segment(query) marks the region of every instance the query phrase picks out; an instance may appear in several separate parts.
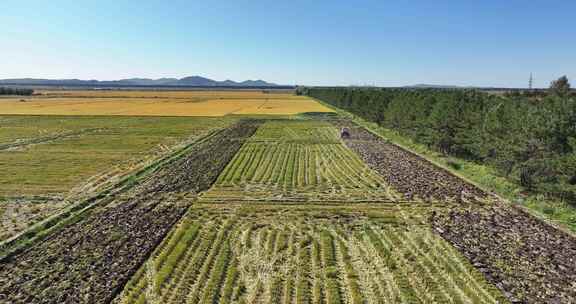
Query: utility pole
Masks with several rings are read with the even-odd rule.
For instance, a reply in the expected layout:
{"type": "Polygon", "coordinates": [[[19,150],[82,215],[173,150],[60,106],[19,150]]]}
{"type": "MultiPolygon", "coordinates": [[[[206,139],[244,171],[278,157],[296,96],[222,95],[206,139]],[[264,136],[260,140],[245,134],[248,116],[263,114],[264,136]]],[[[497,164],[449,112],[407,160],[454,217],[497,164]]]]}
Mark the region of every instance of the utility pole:
{"type": "Polygon", "coordinates": [[[534,74],[530,73],[529,84],[529,90],[532,91],[533,87],[533,75],[534,74]]]}

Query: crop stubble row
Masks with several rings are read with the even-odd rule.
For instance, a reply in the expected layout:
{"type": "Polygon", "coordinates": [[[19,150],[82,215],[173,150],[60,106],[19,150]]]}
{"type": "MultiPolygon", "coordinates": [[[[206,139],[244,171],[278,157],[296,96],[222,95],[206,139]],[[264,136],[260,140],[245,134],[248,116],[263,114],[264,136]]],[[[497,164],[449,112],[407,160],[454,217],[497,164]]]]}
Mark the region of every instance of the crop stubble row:
{"type": "Polygon", "coordinates": [[[398,199],[398,195],[392,191],[378,174],[369,168],[339,140],[337,131],[330,123],[309,121],[288,121],[270,121],[262,126],[249,142],[245,144],[219,178],[215,186],[202,197],[206,200],[226,200],[277,201],[314,201],[327,200],[353,202],[358,201],[394,201],[398,199]]]}
{"type": "Polygon", "coordinates": [[[371,210],[368,215],[359,209],[335,210],[270,206],[259,205],[255,210],[245,206],[224,207],[205,205],[190,210],[178,227],[129,282],[117,303],[379,303],[469,303],[496,303],[503,298],[494,287],[486,283],[481,274],[476,271],[442,239],[437,237],[425,226],[407,222],[401,218],[390,217],[390,210],[371,210]]]}

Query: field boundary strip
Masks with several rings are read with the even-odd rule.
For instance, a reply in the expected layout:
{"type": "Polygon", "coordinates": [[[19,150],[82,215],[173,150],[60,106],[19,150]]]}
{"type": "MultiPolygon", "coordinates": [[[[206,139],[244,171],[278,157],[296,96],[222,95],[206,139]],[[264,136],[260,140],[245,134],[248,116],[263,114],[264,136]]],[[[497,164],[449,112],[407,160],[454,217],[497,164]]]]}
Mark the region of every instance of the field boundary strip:
{"type": "Polygon", "coordinates": [[[83,135],[87,133],[98,132],[108,129],[106,128],[88,128],[83,130],[65,132],[58,134],[51,135],[40,137],[28,139],[12,141],[4,144],[0,144],[0,151],[12,149],[17,148],[21,148],[26,147],[32,145],[45,143],[52,142],[58,140],[76,136],[83,135]]]}

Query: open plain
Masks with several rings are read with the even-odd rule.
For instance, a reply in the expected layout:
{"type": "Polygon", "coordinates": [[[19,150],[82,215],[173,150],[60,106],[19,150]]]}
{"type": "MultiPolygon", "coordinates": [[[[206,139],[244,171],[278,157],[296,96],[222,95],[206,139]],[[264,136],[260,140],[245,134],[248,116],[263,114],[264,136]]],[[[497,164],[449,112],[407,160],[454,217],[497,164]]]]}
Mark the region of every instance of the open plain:
{"type": "Polygon", "coordinates": [[[0,1],[0,304],[576,304],[576,0],[552,1],[375,1],[70,1],[0,1]]]}
{"type": "Polygon", "coordinates": [[[0,245],[0,303],[420,303],[469,303],[548,302],[569,303],[576,298],[574,255],[576,242],[571,236],[511,207],[503,200],[383,138],[311,98],[272,91],[113,91],[45,91],[24,101],[0,98],[0,169],[7,174],[0,175],[0,215],[3,233],[0,245]],[[552,244],[565,244],[564,253],[557,253],[552,244]],[[531,242],[535,231],[543,242],[531,242]]]}

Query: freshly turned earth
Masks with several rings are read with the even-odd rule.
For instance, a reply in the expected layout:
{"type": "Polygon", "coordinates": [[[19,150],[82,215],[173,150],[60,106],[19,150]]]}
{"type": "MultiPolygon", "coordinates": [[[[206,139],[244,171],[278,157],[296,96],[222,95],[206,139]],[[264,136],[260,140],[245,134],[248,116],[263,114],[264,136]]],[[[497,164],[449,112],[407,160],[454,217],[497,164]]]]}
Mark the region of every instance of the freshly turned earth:
{"type": "Polygon", "coordinates": [[[477,202],[487,198],[487,194],[476,187],[455,176],[443,169],[438,167],[416,155],[388,142],[376,136],[365,129],[356,126],[351,122],[340,122],[336,125],[345,126],[352,130],[350,138],[344,140],[345,144],[356,153],[373,169],[382,175],[388,184],[404,195],[407,200],[416,199],[446,201],[459,201],[466,200],[477,202]]]}
{"type": "Polygon", "coordinates": [[[516,208],[505,206],[498,206],[485,209],[455,210],[445,215],[432,216],[431,221],[435,230],[468,258],[475,267],[485,274],[488,280],[504,291],[506,296],[513,302],[524,303],[576,303],[576,239],[566,233],[552,227],[516,208]]]}

